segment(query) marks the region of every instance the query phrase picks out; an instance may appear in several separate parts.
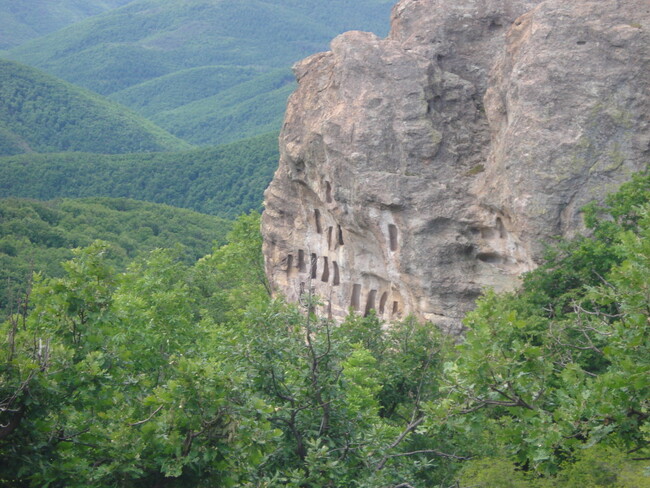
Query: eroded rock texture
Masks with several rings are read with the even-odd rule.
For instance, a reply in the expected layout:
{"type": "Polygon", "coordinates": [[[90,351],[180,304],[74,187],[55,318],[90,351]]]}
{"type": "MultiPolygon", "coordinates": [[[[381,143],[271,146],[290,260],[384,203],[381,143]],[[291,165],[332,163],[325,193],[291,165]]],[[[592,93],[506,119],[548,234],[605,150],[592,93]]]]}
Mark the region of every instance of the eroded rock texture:
{"type": "Polygon", "coordinates": [[[323,299],[325,313],[342,318],[351,306],[362,314],[372,309],[388,321],[412,313],[455,333],[462,317],[485,286],[500,290],[515,286],[518,274],[535,267],[545,242],[553,235],[570,235],[580,229],[579,208],[591,199],[604,196],[650,160],[649,110],[650,106],[650,3],[646,0],[402,0],[394,7],[391,33],[385,40],[363,32],[349,32],[333,40],[330,52],[316,54],[294,66],[299,85],[289,102],[280,141],[281,163],[266,196],[263,229],[267,272],[275,291],[294,301],[311,289],[323,299]]]}

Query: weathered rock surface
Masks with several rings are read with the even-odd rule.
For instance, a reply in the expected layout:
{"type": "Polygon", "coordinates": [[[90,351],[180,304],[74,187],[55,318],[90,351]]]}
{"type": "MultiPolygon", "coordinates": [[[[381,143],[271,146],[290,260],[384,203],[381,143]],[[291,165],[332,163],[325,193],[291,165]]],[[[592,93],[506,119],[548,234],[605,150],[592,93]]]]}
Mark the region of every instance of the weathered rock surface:
{"type": "Polygon", "coordinates": [[[333,40],[330,52],[316,54],[294,66],[299,85],[289,102],[282,134],[280,166],[266,194],[263,228],[267,272],[275,291],[295,301],[310,288],[323,299],[325,313],[342,318],[351,307],[364,314],[372,308],[386,320],[412,313],[455,333],[460,319],[486,285],[500,290],[515,286],[519,274],[536,266],[544,244],[553,235],[570,235],[580,229],[580,206],[604,195],[650,161],[650,3],[646,0],[402,0],[394,7],[391,32],[386,40],[363,32],[349,32],[333,40]]]}

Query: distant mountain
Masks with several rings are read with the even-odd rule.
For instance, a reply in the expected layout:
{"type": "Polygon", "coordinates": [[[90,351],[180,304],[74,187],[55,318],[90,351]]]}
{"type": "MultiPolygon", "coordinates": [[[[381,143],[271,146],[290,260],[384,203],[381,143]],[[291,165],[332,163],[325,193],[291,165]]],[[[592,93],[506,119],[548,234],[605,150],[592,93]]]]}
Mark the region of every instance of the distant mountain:
{"type": "Polygon", "coordinates": [[[387,32],[390,9],[395,0],[254,0],[190,0],[179,2],[164,0],[136,0],[121,8],[93,17],[47,36],[24,44],[10,51],[11,57],[113,98],[154,119],[171,132],[195,143],[214,144],[279,128],[287,96],[291,89],[291,77],[286,77],[284,86],[268,85],[266,75],[277,68],[286,70],[299,59],[327,48],[331,39],[341,32],[352,29],[367,30],[382,34],[387,32]],[[237,103],[217,101],[224,90],[229,90],[228,96],[238,98],[237,103]],[[212,116],[191,120],[198,112],[211,111],[212,116]],[[238,103],[247,109],[248,115],[236,114],[238,103]],[[264,117],[253,110],[261,101],[264,117]],[[150,101],[140,95],[152,94],[150,101]],[[230,124],[227,129],[214,124],[230,124]],[[236,87],[242,83],[249,83],[248,87],[236,87]],[[249,87],[257,83],[256,92],[249,87]],[[221,115],[216,110],[228,112],[221,115]]]}
{"type": "Polygon", "coordinates": [[[0,49],[9,49],[27,41],[50,33],[87,18],[126,4],[133,0],[59,0],[55,1],[47,0],[0,0],[0,24],[2,28],[0,32],[0,49]]]}
{"type": "Polygon", "coordinates": [[[278,69],[240,83],[222,91],[218,94],[189,103],[173,109],[159,112],[151,116],[152,121],[183,139],[201,145],[209,145],[226,143],[272,131],[278,131],[281,126],[288,97],[295,88],[294,78],[289,69],[278,69]]]}
{"type": "Polygon", "coordinates": [[[0,197],[19,197],[46,200],[64,197],[125,197],[187,208],[226,218],[233,218],[252,209],[261,210],[263,194],[277,168],[278,154],[277,132],[221,146],[176,153],[157,153],[110,155],[79,153],[18,155],[0,158],[0,197]]]}
{"type": "Polygon", "coordinates": [[[152,151],[163,151],[189,149],[189,145],[149,121],[114,102],[29,67],[10,61],[0,59],[0,155],[6,155],[35,152],[81,151],[103,153],[122,153],[152,151]]]}

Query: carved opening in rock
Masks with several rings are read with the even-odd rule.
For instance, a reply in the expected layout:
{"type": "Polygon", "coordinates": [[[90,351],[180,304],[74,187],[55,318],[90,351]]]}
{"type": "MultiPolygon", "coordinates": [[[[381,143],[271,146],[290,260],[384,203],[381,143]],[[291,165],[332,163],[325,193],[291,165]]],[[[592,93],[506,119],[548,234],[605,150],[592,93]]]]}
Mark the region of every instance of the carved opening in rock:
{"type": "Polygon", "coordinates": [[[291,272],[291,270],[293,263],[293,255],[291,254],[289,254],[286,261],[287,265],[286,272],[288,276],[291,272]]]}
{"type": "Polygon", "coordinates": [[[329,181],[327,181],[325,182],[326,188],[326,202],[328,203],[332,203],[332,190],[331,185],[329,181]]]}
{"type": "Polygon", "coordinates": [[[387,300],[388,296],[388,292],[383,292],[380,298],[379,307],[379,315],[383,315],[385,311],[385,307],[387,300]]]}
{"type": "Polygon", "coordinates": [[[495,19],[491,19],[488,29],[492,31],[495,30],[499,29],[502,27],[502,23],[495,19]]]}
{"type": "Polygon", "coordinates": [[[355,311],[359,311],[360,302],[361,284],[354,284],[353,286],[351,299],[350,303],[351,309],[352,307],[355,311]]]}
{"type": "Polygon", "coordinates": [[[323,270],[321,278],[322,283],[323,282],[328,282],[329,278],[329,268],[328,259],[327,257],[323,257],[323,270]]]}
{"type": "Polygon", "coordinates": [[[298,260],[297,267],[300,272],[302,272],[306,271],[306,267],[304,254],[304,250],[299,250],[298,253],[298,260]]]}
{"type": "Polygon", "coordinates": [[[327,231],[327,240],[328,250],[331,250],[332,248],[332,242],[333,228],[334,227],[330,226],[327,231]]]}
{"type": "Polygon", "coordinates": [[[321,217],[319,209],[315,209],[314,212],[314,216],[316,231],[319,235],[320,234],[322,233],[321,222],[321,217]]]}
{"type": "Polygon", "coordinates": [[[577,41],[577,43],[575,44],[580,45],[585,45],[586,43],[586,41],[582,40],[581,41],[577,41]]]}
{"type": "Polygon", "coordinates": [[[293,166],[296,172],[303,172],[305,168],[305,163],[302,159],[298,159],[293,165],[293,166]]]}
{"type": "Polygon", "coordinates": [[[342,246],[343,244],[344,246],[343,233],[342,229],[340,225],[338,225],[338,244],[342,246]]]}
{"type": "Polygon", "coordinates": [[[392,312],[392,316],[397,316],[399,312],[399,302],[397,301],[393,301],[392,312]]]}
{"type": "Polygon", "coordinates": [[[388,227],[389,236],[390,248],[391,251],[396,251],[398,248],[398,240],[397,227],[393,224],[389,224],[388,227]]]}
{"type": "Polygon", "coordinates": [[[316,279],[317,277],[317,256],[315,253],[311,253],[311,270],[310,275],[312,279],[316,279]]]}
{"type": "Polygon", "coordinates": [[[332,261],[333,269],[333,280],[332,284],[333,286],[337,286],[340,284],[339,269],[338,265],[336,261],[332,261]]]}
{"type": "Polygon", "coordinates": [[[497,217],[496,221],[496,225],[499,235],[500,238],[502,239],[506,237],[506,231],[501,218],[497,217]]]}
{"type": "Polygon", "coordinates": [[[370,312],[372,310],[376,308],[375,305],[377,290],[371,290],[368,295],[365,309],[364,316],[367,316],[370,312]]]}
{"type": "Polygon", "coordinates": [[[483,262],[490,264],[500,264],[504,261],[503,260],[501,256],[495,253],[486,252],[482,252],[477,254],[477,259],[483,262]]]}

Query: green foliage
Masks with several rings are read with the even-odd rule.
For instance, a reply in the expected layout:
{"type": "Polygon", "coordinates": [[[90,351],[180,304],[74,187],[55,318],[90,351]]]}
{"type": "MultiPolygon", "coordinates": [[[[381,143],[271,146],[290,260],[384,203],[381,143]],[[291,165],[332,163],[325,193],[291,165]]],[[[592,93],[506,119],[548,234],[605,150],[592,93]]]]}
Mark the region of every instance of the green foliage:
{"type": "Polygon", "coordinates": [[[533,306],[546,309],[547,313],[553,316],[572,311],[572,303],[584,294],[584,287],[602,284],[604,277],[614,265],[620,264],[623,258],[616,244],[622,231],[634,228],[638,223],[638,213],[640,206],[647,202],[650,189],[650,172],[646,171],[635,175],[615,193],[609,195],[603,205],[591,204],[585,207],[585,224],[593,233],[593,237],[578,237],[571,241],[558,242],[554,247],[550,247],[544,263],[537,269],[528,275],[524,283],[525,297],[533,306]]]}
{"type": "Polygon", "coordinates": [[[171,135],[147,120],[131,112],[122,106],[36,70],[10,61],[0,60],[0,154],[7,155],[29,152],[82,151],[104,153],[117,153],[187,149],[189,145],[171,135]]]}
{"type": "Polygon", "coordinates": [[[267,302],[270,295],[270,288],[264,270],[264,262],[262,252],[262,239],[260,231],[260,213],[252,212],[248,215],[241,215],[236,221],[231,231],[227,236],[228,244],[215,249],[213,253],[202,258],[195,266],[193,272],[193,282],[199,291],[199,295],[203,300],[203,306],[215,322],[221,323],[238,316],[249,307],[267,302]]]}
{"type": "Polygon", "coordinates": [[[168,75],[162,76],[111,94],[110,98],[124,105],[128,106],[147,117],[163,112],[172,110],[210,96],[215,95],[234,86],[248,81],[260,75],[260,69],[253,66],[238,66],[225,65],[221,66],[204,66],[176,71],[168,75]]]}
{"type": "Polygon", "coordinates": [[[12,49],[9,55],[14,59],[45,70],[69,81],[125,103],[135,110],[162,123],[171,132],[202,144],[224,143],[278,129],[292,83],[279,86],[267,83],[266,76],[276,69],[286,69],[298,60],[326,49],[332,38],[346,30],[369,30],[382,35],[387,32],[393,0],[333,0],[326,3],[316,0],[239,0],[234,8],[232,3],[203,0],[172,2],[164,0],[140,0],[12,49]],[[152,94],[151,103],[135,100],[135,96],[152,94]],[[237,72],[245,76],[231,84],[237,72]],[[192,81],[206,74],[206,80],[192,81]],[[224,100],[214,99],[223,92],[224,100]],[[206,83],[212,76],[216,83],[206,83]]]}
{"type": "Polygon", "coordinates": [[[643,466],[621,451],[610,447],[593,446],[579,451],[575,462],[566,463],[566,467],[557,477],[551,478],[536,477],[503,458],[485,458],[467,463],[463,468],[460,476],[461,486],[471,486],[477,488],[592,488],[600,487],[617,488],[638,488],[650,485],[649,475],[645,474],[643,466]]]}
{"type": "Polygon", "coordinates": [[[224,244],[231,224],[223,219],[162,205],[123,199],[88,198],[77,200],[59,200],[44,202],[14,199],[0,199],[0,314],[3,318],[8,308],[14,307],[24,294],[33,272],[38,272],[50,277],[61,276],[64,271],[60,263],[72,257],[72,248],[88,246],[97,238],[110,243],[112,251],[110,262],[119,269],[124,269],[131,260],[156,248],[177,248],[185,263],[192,263],[209,252],[213,243],[224,244]]]}
{"type": "MultiPolygon", "coordinates": [[[[650,336],[650,208],[648,202],[631,206],[614,221],[599,217],[595,230],[608,221],[618,222],[616,232],[594,233],[593,241],[608,238],[617,259],[597,283],[572,286],[573,306],[555,310],[555,300],[565,300],[567,287],[546,294],[551,307],[538,307],[540,275],[530,275],[520,293],[486,294],[465,321],[470,328],[463,344],[452,344],[434,328],[410,318],[387,327],[374,316],[351,315],[339,326],[314,314],[322,305],[317,297],[305,294],[295,307],[270,298],[264,277],[258,213],[239,218],[227,243],[193,265],[184,264],[174,252],[158,250],[136,260],[121,274],[111,266],[110,247],[98,242],[76,252],[76,258],[64,265],[64,277],[37,280],[31,298],[33,307],[11,316],[2,326],[3,347],[0,351],[0,452],[0,479],[5,486],[109,486],[384,487],[576,488],[590,486],[636,488],[650,485],[650,426],[650,336]]],[[[622,188],[621,194],[642,195],[638,179],[622,188]]],[[[54,220],[55,213],[42,208],[43,219],[54,220]]],[[[548,274],[557,273],[557,263],[548,263],[548,274]]],[[[561,259],[572,259],[570,249],[561,259]]]]}
{"type": "Polygon", "coordinates": [[[288,98],[295,87],[294,78],[288,69],[279,69],[257,76],[250,81],[242,82],[231,88],[222,90],[218,94],[198,100],[170,110],[158,112],[151,117],[153,121],[182,138],[195,144],[221,144],[267,132],[280,130],[288,98]]]}
{"type": "Polygon", "coordinates": [[[93,196],[124,197],[171,205],[231,219],[252,209],[261,210],[263,191],[268,185],[277,166],[278,153],[277,134],[273,133],[222,146],[178,153],[155,153],[124,155],[72,154],[26,155],[0,158],[0,196],[46,199],[66,197],[89,197],[93,196]]]}
{"type": "Polygon", "coordinates": [[[445,366],[446,400],[431,406],[430,429],[435,432],[444,418],[445,426],[461,434],[472,433],[483,440],[463,451],[478,458],[472,471],[465,471],[468,480],[481,486],[508,486],[503,480],[508,479],[512,486],[613,486],[637,486],[640,479],[650,482],[632,458],[647,459],[650,385],[650,340],[648,334],[650,319],[650,224],[649,211],[650,179],[646,173],[626,184],[602,206],[591,206],[589,213],[593,236],[566,244],[542,267],[525,278],[523,290],[515,294],[497,295],[490,292],[478,302],[476,310],[467,315],[466,322],[470,329],[463,344],[458,346],[458,358],[445,366]],[[603,453],[616,453],[622,462],[602,467],[611,481],[598,481],[600,467],[593,460],[603,453]],[[629,468],[635,485],[615,479],[629,468]],[[600,453],[586,457],[589,452],[600,453]]]}
{"type": "Polygon", "coordinates": [[[99,242],[77,252],[77,257],[66,265],[67,276],[36,283],[33,294],[34,311],[21,321],[16,318],[5,323],[3,333],[9,336],[9,347],[2,349],[0,398],[3,403],[0,448],[3,460],[0,476],[6,486],[94,486],[216,486],[238,486],[241,477],[265,451],[265,443],[275,435],[264,420],[250,413],[266,407],[240,391],[238,376],[209,351],[205,338],[210,326],[195,310],[192,290],[187,281],[187,268],[167,252],[157,251],[118,276],[104,261],[110,248],[99,242]]]}

